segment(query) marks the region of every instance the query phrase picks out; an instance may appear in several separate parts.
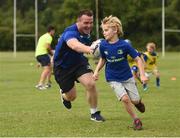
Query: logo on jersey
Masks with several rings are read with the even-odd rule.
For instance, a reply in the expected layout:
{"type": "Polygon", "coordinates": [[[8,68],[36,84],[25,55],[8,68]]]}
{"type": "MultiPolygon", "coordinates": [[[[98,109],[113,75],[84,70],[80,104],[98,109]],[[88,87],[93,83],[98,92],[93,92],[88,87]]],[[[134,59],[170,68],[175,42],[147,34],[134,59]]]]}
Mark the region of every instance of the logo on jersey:
{"type": "Polygon", "coordinates": [[[92,66],[88,65],[86,66],[87,70],[91,69],[91,67],[92,66]]]}
{"type": "Polygon", "coordinates": [[[117,58],[111,57],[111,59],[107,59],[109,58],[105,59],[108,60],[106,61],[112,63],[116,62],[120,62],[120,61],[124,60],[124,57],[117,58]]]}
{"type": "Polygon", "coordinates": [[[104,54],[107,55],[108,55],[108,51],[104,51],[104,54]]]}
{"type": "Polygon", "coordinates": [[[117,52],[117,54],[123,54],[123,52],[120,48],[117,52]]]}
{"type": "Polygon", "coordinates": [[[89,34],[86,36],[80,35],[80,38],[88,38],[89,39],[90,38],[90,34],[89,34]]]}
{"type": "Polygon", "coordinates": [[[116,57],[115,56],[111,56],[111,59],[116,59],[116,57]]]}

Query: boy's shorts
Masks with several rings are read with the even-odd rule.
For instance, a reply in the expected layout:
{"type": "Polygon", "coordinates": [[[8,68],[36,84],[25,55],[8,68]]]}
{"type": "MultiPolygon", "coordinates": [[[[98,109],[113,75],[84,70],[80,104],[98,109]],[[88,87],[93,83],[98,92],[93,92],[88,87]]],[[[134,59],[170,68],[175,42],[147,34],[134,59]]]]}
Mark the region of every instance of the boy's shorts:
{"type": "Polygon", "coordinates": [[[109,83],[111,87],[114,91],[119,101],[120,100],[121,100],[122,97],[126,94],[128,95],[132,102],[133,101],[139,101],[140,99],[139,92],[138,94],[137,86],[136,86],[134,78],[131,78],[126,81],[120,82],[113,81],[109,82],[109,83]]]}

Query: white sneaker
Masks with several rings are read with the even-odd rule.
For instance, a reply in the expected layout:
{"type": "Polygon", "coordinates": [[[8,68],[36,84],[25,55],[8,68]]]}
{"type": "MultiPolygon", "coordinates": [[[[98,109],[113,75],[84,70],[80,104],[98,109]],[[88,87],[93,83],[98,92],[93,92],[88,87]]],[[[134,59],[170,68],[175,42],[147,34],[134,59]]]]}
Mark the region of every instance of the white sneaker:
{"type": "Polygon", "coordinates": [[[46,87],[40,84],[39,84],[34,87],[40,90],[43,90],[48,89],[46,87]]]}
{"type": "Polygon", "coordinates": [[[49,83],[48,83],[43,87],[47,88],[51,88],[51,84],[49,83]]]}

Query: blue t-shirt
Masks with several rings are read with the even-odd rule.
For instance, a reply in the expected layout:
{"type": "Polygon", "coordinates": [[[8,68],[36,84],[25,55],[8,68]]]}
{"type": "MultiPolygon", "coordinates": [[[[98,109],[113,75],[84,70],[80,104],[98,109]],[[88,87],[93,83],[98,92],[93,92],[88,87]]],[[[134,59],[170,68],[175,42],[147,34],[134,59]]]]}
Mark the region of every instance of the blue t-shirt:
{"type": "Polygon", "coordinates": [[[132,77],[131,69],[130,68],[127,59],[127,55],[129,54],[132,58],[136,58],[138,56],[138,52],[128,43],[125,41],[121,39],[116,42],[112,44],[108,43],[106,40],[102,40],[100,44],[100,49],[101,57],[106,60],[105,73],[106,79],[108,82],[111,81],[115,81],[120,82],[125,81],[132,77]]]}
{"type": "Polygon", "coordinates": [[[67,27],[61,36],[59,40],[57,45],[56,45],[54,57],[54,67],[67,68],[71,67],[72,66],[80,64],[84,64],[87,63],[87,58],[82,54],[84,53],[79,53],[73,50],[69,47],[67,45],[67,41],[70,39],[75,38],[81,42],[82,43],[86,45],[90,45],[91,39],[90,40],[90,35],[84,34],[82,34],[79,32],[76,24],[72,24],[74,25],[67,27]]]}

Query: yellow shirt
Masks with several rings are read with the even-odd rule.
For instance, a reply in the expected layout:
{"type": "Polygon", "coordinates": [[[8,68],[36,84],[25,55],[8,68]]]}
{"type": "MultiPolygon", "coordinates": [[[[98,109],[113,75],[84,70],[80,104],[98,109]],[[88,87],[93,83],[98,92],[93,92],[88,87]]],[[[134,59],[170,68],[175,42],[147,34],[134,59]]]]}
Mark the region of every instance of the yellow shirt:
{"type": "Polygon", "coordinates": [[[137,64],[133,58],[129,55],[127,57],[128,62],[130,67],[137,66],[137,64]]]}
{"type": "MultiPolygon", "coordinates": [[[[129,55],[128,54],[127,58],[130,68],[134,66],[137,66],[137,64],[135,60],[129,55]]],[[[137,50],[135,51],[139,53],[137,54],[140,54],[137,50]]]]}
{"type": "Polygon", "coordinates": [[[43,35],[39,38],[35,53],[35,55],[36,57],[40,55],[48,54],[48,51],[46,46],[48,45],[46,44],[51,44],[52,40],[52,36],[48,33],[47,33],[43,35]]]}
{"type": "Polygon", "coordinates": [[[148,57],[145,58],[148,58],[144,61],[146,61],[146,65],[145,70],[146,72],[150,72],[156,69],[157,69],[157,57],[158,57],[156,53],[150,54],[152,53],[147,52],[143,53],[148,57]]]}

